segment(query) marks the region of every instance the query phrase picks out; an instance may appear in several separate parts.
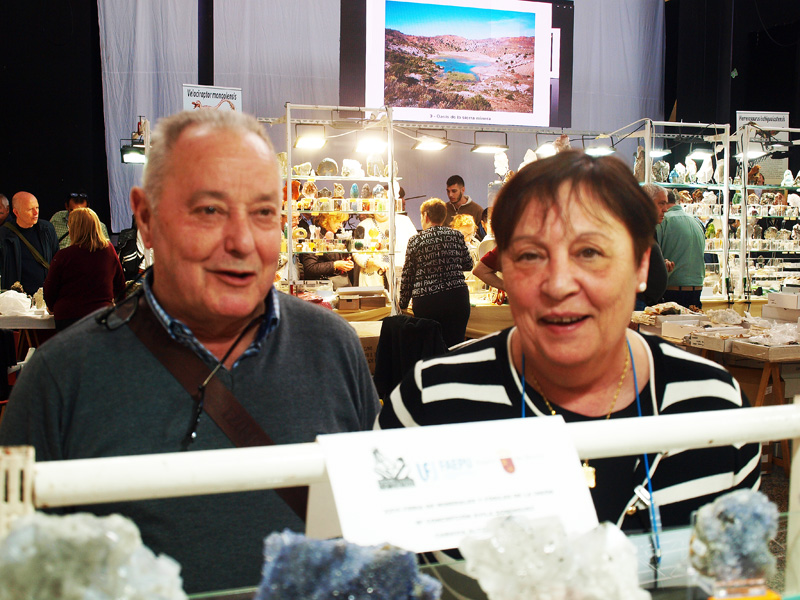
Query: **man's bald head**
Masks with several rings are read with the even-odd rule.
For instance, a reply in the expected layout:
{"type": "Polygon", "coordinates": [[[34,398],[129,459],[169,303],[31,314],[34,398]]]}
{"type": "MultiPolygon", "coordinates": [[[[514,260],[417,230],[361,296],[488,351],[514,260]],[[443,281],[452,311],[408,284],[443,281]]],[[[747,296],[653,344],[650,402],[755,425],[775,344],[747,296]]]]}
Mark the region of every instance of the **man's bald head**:
{"type": "Polygon", "coordinates": [[[12,197],[12,206],[13,212],[16,217],[18,226],[24,229],[32,227],[38,222],[39,214],[39,204],[37,198],[32,194],[21,190],[12,197]]]}

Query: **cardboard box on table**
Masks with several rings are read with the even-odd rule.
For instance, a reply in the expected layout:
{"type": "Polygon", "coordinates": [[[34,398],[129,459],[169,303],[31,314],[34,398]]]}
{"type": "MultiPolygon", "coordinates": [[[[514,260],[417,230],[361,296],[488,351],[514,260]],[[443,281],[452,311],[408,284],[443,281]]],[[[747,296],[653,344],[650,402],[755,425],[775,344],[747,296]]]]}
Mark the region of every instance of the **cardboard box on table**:
{"type": "Polygon", "coordinates": [[[385,307],[388,302],[388,297],[383,287],[377,286],[364,286],[360,287],[343,287],[338,290],[339,299],[338,310],[359,310],[385,307]]]}

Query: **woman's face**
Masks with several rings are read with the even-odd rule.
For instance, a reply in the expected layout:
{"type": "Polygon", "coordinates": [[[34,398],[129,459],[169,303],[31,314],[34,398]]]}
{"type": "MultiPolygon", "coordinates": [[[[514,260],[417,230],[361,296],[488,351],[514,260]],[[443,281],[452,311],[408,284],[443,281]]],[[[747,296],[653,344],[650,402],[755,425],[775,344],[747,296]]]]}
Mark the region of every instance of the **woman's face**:
{"type": "Polygon", "coordinates": [[[577,191],[578,198],[569,198],[562,186],[558,204],[545,215],[533,201],[528,206],[516,227],[507,250],[502,255],[502,268],[513,315],[526,355],[554,366],[579,366],[602,357],[614,342],[622,340],[632,312],[637,288],[647,277],[649,250],[638,264],[635,259],[632,239],[624,225],[594,199],[577,191]],[[586,210],[585,205],[593,205],[592,212],[586,210]]]}

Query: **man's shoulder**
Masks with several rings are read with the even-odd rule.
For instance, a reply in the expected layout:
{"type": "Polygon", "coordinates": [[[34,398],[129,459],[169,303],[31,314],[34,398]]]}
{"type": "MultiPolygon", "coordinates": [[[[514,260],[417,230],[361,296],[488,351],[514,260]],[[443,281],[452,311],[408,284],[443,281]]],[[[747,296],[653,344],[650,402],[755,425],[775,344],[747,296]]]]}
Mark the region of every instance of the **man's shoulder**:
{"type": "Polygon", "coordinates": [[[55,236],[55,229],[53,225],[50,221],[39,219],[37,222],[37,226],[43,231],[50,232],[55,236]]]}
{"type": "Polygon", "coordinates": [[[68,219],[68,210],[62,210],[53,214],[53,215],[49,221],[52,223],[54,221],[61,223],[66,223],[68,219]]]}

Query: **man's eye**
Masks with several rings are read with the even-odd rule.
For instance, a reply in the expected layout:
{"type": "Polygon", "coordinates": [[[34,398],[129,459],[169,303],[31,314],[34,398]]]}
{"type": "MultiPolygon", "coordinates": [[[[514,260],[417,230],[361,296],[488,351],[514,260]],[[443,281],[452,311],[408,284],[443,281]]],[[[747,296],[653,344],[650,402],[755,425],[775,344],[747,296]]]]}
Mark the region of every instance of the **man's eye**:
{"type": "Polygon", "coordinates": [[[211,215],[216,214],[219,212],[216,206],[207,206],[203,208],[203,213],[211,215]]]}

